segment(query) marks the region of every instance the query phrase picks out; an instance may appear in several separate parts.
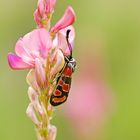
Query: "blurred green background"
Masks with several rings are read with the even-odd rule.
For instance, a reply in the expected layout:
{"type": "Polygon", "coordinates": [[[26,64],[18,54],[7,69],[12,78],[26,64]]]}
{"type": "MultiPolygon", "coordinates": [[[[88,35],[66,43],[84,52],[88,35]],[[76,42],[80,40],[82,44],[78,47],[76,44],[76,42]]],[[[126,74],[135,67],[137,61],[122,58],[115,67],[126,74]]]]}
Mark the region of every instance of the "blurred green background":
{"type": "MultiPolygon", "coordinates": [[[[60,18],[68,4],[72,5],[77,15],[77,20],[75,24],[76,32],[76,46],[74,51],[74,55],[80,67],[89,56],[88,54],[90,51],[90,55],[96,56],[96,50],[101,55],[105,66],[104,71],[105,75],[103,79],[108,84],[111,89],[114,100],[113,112],[108,119],[99,135],[104,135],[95,139],[96,140],[140,140],[140,62],[140,0],[119,0],[115,1],[109,0],[58,0],[53,20],[53,24],[60,18]]],[[[27,95],[27,89],[28,87],[25,78],[28,71],[12,71],[7,64],[7,53],[14,50],[15,44],[18,38],[24,35],[36,27],[33,18],[33,13],[36,8],[37,0],[9,0],[11,1],[0,0],[0,140],[36,140],[33,123],[26,116],[25,111],[29,101],[27,95]]],[[[61,110],[63,108],[59,107],[56,112],[54,117],[53,124],[57,125],[58,131],[57,140],[77,140],[72,126],[67,118],[61,110]]],[[[79,66],[74,76],[78,79],[78,74],[81,71],[79,66]]],[[[85,68],[88,73],[89,68],[85,68]]]]}

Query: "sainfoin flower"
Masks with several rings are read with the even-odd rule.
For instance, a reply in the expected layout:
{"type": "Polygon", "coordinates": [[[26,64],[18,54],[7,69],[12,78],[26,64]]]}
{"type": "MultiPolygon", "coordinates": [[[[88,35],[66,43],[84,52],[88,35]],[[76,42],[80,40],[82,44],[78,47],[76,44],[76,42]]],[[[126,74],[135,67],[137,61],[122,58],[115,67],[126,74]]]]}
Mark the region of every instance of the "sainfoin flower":
{"type": "Polygon", "coordinates": [[[29,105],[27,108],[26,113],[35,125],[38,140],[55,140],[56,136],[57,130],[55,126],[51,125],[50,121],[51,121],[54,108],[50,103],[50,98],[55,88],[57,83],[57,79],[61,71],[65,64],[65,57],[69,56],[71,53],[69,49],[67,40],[66,35],[68,30],[70,31],[69,36],[69,42],[73,50],[74,45],[74,41],[75,35],[74,27],[72,25],[75,20],[75,15],[73,10],[71,6],[66,9],[65,13],[59,21],[51,28],[51,18],[54,11],[56,0],[38,0],[38,7],[34,13],[34,17],[36,24],[37,22],[38,27],[24,36],[18,40],[15,46],[15,53],[8,53],[8,62],[10,67],[14,70],[18,70],[29,69],[29,72],[26,79],[29,86],[28,94],[30,101],[29,105]]]}

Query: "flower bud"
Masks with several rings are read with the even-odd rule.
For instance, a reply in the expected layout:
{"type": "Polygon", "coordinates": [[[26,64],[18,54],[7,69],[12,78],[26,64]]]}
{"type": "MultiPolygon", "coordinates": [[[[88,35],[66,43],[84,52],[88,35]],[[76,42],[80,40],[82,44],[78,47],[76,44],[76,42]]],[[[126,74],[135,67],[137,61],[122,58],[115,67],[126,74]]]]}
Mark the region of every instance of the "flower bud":
{"type": "Polygon", "coordinates": [[[51,125],[48,126],[49,132],[49,134],[48,139],[51,140],[55,140],[56,139],[57,129],[55,126],[51,125]]]}
{"type": "Polygon", "coordinates": [[[40,124],[40,123],[37,117],[36,116],[36,115],[33,104],[31,103],[30,103],[26,111],[27,116],[33,121],[33,123],[39,126],[40,124]]]}
{"type": "Polygon", "coordinates": [[[27,82],[34,90],[38,91],[38,85],[36,81],[35,72],[35,70],[33,69],[31,69],[28,74],[26,78],[27,82]]]}
{"type": "Polygon", "coordinates": [[[31,87],[29,87],[28,90],[28,96],[31,102],[35,102],[36,101],[38,97],[38,93],[31,87]]]}
{"type": "Polygon", "coordinates": [[[56,0],[38,0],[38,8],[35,10],[34,15],[35,22],[37,23],[40,28],[45,27],[48,29],[49,29],[50,25],[50,20],[52,15],[54,11],[54,7],[56,2],[56,0]]]}

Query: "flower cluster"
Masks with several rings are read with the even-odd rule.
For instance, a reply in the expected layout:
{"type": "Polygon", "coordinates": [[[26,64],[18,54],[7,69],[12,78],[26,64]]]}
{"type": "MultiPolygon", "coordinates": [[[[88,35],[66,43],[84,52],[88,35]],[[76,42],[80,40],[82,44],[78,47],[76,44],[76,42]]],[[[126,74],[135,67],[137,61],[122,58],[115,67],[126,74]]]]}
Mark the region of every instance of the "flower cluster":
{"type": "Polygon", "coordinates": [[[55,25],[51,27],[51,19],[54,12],[54,8],[55,6],[56,0],[38,0],[38,4],[37,8],[34,13],[34,19],[37,24],[37,28],[27,34],[22,38],[19,39],[16,44],[15,49],[16,54],[12,53],[8,53],[8,61],[11,68],[15,70],[30,69],[30,70],[27,76],[27,82],[29,85],[28,94],[30,101],[29,105],[26,112],[36,126],[36,129],[38,140],[55,140],[56,134],[56,127],[50,124],[50,121],[52,117],[53,111],[53,107],[49,104],[50,97],[56,85],[57,76],[60,71],[63,67],[65,63],[65,56],[70,55],[66,38],[66,34],[67,30],[71,30],[69,37],[69,41],[73,49],[74,43],[75,33],[74,28],[72,25],[75,20],[75,15],[74,11],[71,6],[68,6],[63,16],[55,25]]]}

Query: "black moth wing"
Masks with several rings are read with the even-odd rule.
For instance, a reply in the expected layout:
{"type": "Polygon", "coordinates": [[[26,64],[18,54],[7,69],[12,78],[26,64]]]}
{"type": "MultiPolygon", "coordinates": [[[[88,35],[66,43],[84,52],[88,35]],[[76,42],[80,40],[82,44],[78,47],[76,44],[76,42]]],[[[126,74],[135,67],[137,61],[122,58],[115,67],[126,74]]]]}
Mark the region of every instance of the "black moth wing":
{"type": "Polygon", "coordinates": [[[57,81],[56,88],[51,96],[50,101],[50,102],[52,106],[56,106],[60,105],[65,102],[66,102],[69,92],[69,91],[71,87],[71,80],[72,80],[71,76],[66,76],[64,73],[65,69],[69,68],[72,69],[69,65],[69,61],[68,63],[67,61],[64,67],[60,73],[60,75],[57,79],[57,81]],[[68,88],[66,90],[66,86],[67,84],[68,88]],[[65,87],[65,91],[64,89],[65,87]]]}

